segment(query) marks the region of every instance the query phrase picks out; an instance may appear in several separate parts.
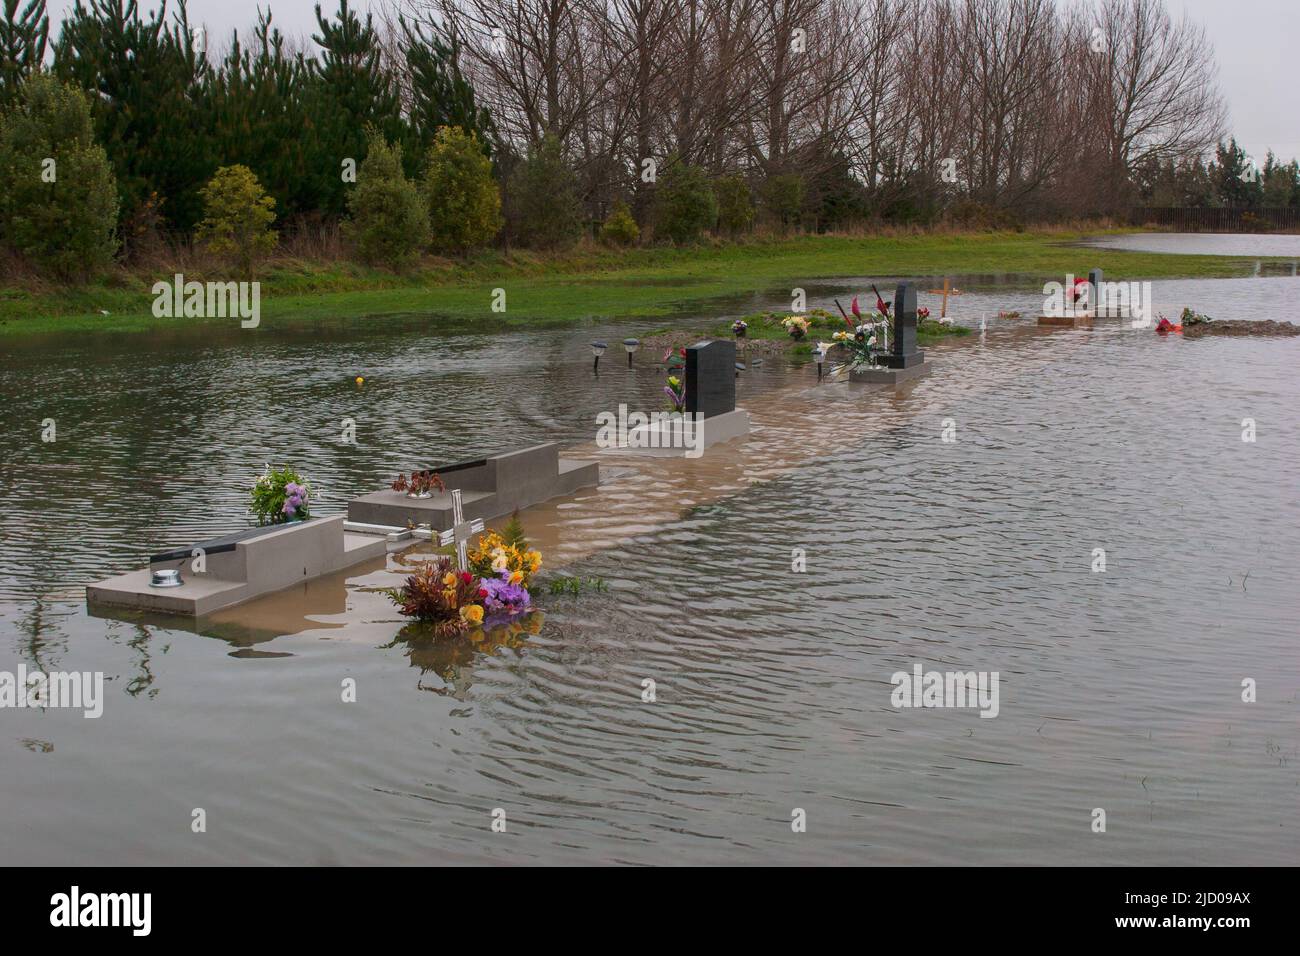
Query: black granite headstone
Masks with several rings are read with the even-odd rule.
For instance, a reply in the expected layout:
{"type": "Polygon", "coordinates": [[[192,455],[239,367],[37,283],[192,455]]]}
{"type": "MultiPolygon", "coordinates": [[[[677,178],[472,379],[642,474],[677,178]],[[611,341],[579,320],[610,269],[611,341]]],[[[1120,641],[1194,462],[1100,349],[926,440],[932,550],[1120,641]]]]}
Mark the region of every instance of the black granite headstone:
{"type": "Polygon", "coordinates": [[[924,363],[924,352],[917,350],[917,297],[915,285],[910,282],[901,282],[897,288],[894,300],[892,345],[891,350],[878,360],[885,367],[895,369],[909,368],[924,363]]]}
{"type": "Polygon", "coordinates": [[[718,341],[699,342],[686,349],[685,372],[685,412],[698,413],[707,418],[734,411],[735,406],[736,350],[735,341],[718,341]]]}
{"type": "Polygon", "coordinates": [[[1097,267],[1089,271],[1089,306],[1094,317],[1100,317],[1104,314],[1105,304],[1103,300],[1103,281],[1102,270],[1097,267]]]}

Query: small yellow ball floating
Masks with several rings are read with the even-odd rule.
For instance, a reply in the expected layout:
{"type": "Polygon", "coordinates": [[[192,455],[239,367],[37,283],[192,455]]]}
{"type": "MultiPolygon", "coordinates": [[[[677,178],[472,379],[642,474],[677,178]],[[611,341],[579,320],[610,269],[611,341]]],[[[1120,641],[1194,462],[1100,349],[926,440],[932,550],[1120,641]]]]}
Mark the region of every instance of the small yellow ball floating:
{"type": "Polygon", "coordinates": [[[364,384],[365,379],[361,376],[357,376],[355,379],[355,383],[358,385],[364,384]]]}

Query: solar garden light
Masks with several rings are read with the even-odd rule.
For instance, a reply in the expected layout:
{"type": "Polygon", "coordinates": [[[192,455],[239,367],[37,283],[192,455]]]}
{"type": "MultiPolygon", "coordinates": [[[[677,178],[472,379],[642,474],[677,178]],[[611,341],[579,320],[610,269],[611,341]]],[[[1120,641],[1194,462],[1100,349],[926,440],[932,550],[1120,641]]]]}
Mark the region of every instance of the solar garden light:
{"type": "Polygon", "coordinates": [[[623,345],[627,351],[628,359],[628,367],[632,369],[633,361],[633,354],[638,350],[640,343],[638,339],[634,338],[627,338],[623,340],[623,345]]]}
{"type": "Polygon", "coordinates": [[[826,350],[819,345],[814,354],[817,366],[818,380],[820,381],[823,376],[823,366],[826,356],[826,350]]]}
{"type": "Polygon", "coordinates": [[[593,372],[598,372],[598,366],[600,358],[608,348],[607,343],[599,341],[593,341],[590,345],[592,353],[594,357],[593,372]]]}

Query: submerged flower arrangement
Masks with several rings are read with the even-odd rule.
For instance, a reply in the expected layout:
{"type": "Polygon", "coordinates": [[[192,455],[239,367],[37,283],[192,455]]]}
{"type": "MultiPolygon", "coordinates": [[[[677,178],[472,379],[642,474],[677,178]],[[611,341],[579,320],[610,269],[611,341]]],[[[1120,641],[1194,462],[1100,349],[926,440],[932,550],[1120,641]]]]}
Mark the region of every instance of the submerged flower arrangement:
{"type": "Polygon", "coordinates": [[[782,324],[790,336],[796,340],[802,339],[808,331],[810,327],[810,323],[807,317],[799,315],[791,315],[782,320],[782,324]]]}
{"type": "Polygon", "coordinates": [[[679,412],[683,412],[685,405],[685,397],[684,384],[678,376],[674,375],[670,375],[667,380],[664,390],[670,401],[672,406],[672,411],[679,412]]]}
{"type": "Polygon", "coordinates": [[[396,480],[390,485],[393,491],[406,492],[409,497],[425,498],[431,495],[433,491],[445,491],[445,485],[437,473],[425,471],[421,472],[412,471],[409,477],[405,474],[399,474],[396,480]]]}
{"type": "Polygon", "coordinates": [[[400,613],[431,625],[435,636],[443,637],[462,633],[469,628],[483,624],[485,613],[484,603],[490,593],[473,573],[454,570],[450,558],[445,557],[424,565],[406,579],[402,587],[384,592],[399,606],[400,613]]]}
{"type": "Polygon", "coordinates": [[[260,525],[275,524],[310,518],[309,508],[311,491],[310,486],[298,473],[288,467],[273,470],[268,466],[266,472],[257,478],[251,491],[249,509],[260,525]]]}

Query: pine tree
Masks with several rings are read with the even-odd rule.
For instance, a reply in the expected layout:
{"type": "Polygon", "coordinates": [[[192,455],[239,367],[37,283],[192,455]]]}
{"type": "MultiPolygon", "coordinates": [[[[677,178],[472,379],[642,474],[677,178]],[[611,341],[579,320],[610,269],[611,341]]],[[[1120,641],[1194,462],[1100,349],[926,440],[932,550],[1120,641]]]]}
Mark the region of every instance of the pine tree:
{"type": "Polygon", "coordinates": [[[4,0],[4,19],[0,23],[0,110],[9,109],[17,102],[21,85],[34,72],[40,69],[43,63],[48,39],[48,19],[45,0],[29,0],[19,13],[20,0],[4,0]]]}
{"type": "Polygon", "coordinates": [[[312,37],[322,49],[320,60],[312,60],[308,100],[314,149],[307,168],[314,177],[321,200],[321,212],[339,214],[346,206],[346,185],[340,173],[341,162],[350,159],[358,161],[367,154],[367,128],[375,128],[386,140],[400,143],[405,138],[396,83],[383,67],[380,40],[368,13],[363,25],[346,0],[341,0],[334,21],[325,18],[318,3],[315,10],[320,33],[312,37]]]}
{"type": "Polygon", "coordinates": [[[146,19],[140,17],[137,0],[91,0],[88,8],[79,0],[65,20],[54,50],[54,70],[63,81],[73,83],[90,95],[97,137],[112,162],[123,201],[122,211],[127,241],[137,238],[137,221],[161,200],[163,217],[175,227],[188,231],[200,219],[202,203],[199,191],[218,164],[211,155],[206,83],[208,64],[191,31],[184,0],[168,25],[165,4],[146,19]]]}
{"type": "Polygon", "coordinates": [[[475,135],[483,151],[490,157],[499,146],[499,135],[488,110],[478,106],[473,89],[460,70],[458,44],[453,36],[433,26],[426,35],[425,24],[411,24],[399,16],[402,38],[402,49],[409,79],[411,103],[410,114],[411,132],[422,153],[431,145],[441,127],[456,127],[475,135]]]}
{"type": "Polygon", "coordinates": [[[0,179],[6,186],[0,194],[0,231],[8,247],[44,272],[62,278],[85,278],[109,263],[116,249],[117,190],[105,151],[94,140],[90,108],[85,95],[74,86],[62,84],[47,73],[35,73],[20,89],[18,102],[0,118],[0,179]]]}
{"type": "Polygon", "coordinates": [[[516,547],[521,553],[529,550],[529,543],[525,535],[518,509],[515,509],[507,523],[502,530],[501,536],[506,545],[516,547]]]}
{"type": "Polygon", "coordinates": [[[414,184],[407,180],[402,167],[402,150],[400,144],[389,144],[376,129],[368,130],[367,153],[359,169],[356,187],[348,197],[349,220],[344,224],[345,235],[355,244],[363,262],[399,271],[410,265],[428,241],[428,217],[423,198],[414,184]]]}

